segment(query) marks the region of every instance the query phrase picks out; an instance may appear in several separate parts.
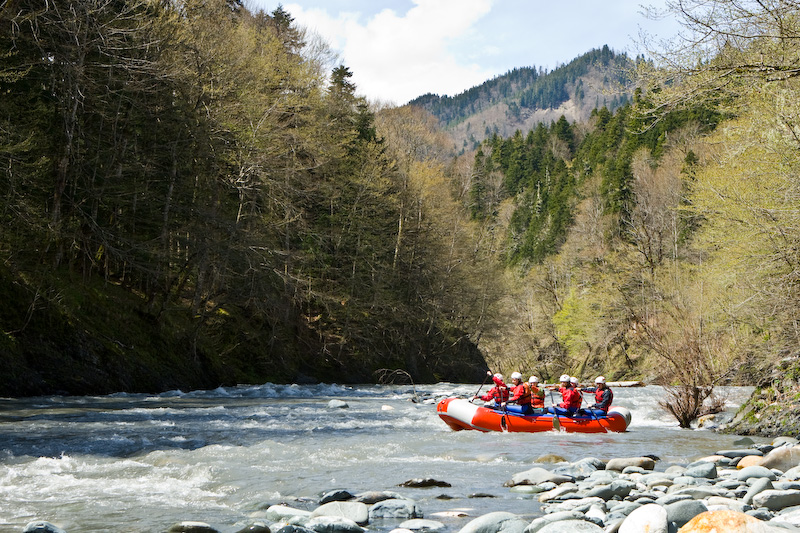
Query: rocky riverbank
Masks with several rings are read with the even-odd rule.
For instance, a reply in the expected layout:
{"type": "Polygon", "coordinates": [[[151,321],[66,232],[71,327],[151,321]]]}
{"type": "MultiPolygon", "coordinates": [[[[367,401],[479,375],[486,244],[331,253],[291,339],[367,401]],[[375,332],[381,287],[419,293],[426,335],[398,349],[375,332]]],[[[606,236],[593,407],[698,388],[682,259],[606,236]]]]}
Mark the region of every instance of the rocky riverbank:
{"type": "MultiPolygon", "coordinates": [[[[656,456],[616,458],[605,461],[590,456],[571,463],[554,456],[541,456],[528,470],[514,474],[501,488],[499,479],[495,490],[509,490],[521,499],[519,514],[499,510],[474,517],[461,508],[429,512],[407,495],[392,491],[353,493],[340,489],[326,492],[316,501],[287,501],[253,513],[247,522],[231,525],[223,530],[242,533],[363,533],[368,530],[390,531],[394,533],[433,533],[451,531],[462,533],[530,533],[605,532],[696,533],[712,531],[738,531],[773,533],[800,532],[800,444],[795,438],[779,437],[770,444],[754,444],[747,437],[736,442],[741,448],[718,451],[689,464],[663,464],[656,456]]],[[[221,533],[216,527],[204,523],[186,521],[166,527],[167,533],[221,533]]],[[[434,479],[414,479],[402,484],[405,490],[429,487],[449,488],[448,482],[434,479]]],[[[23,533],[66,533],[48,522],[31,522],[23,533]]],[[[440,498],[445,509],[447,497],[444,493],[440,498]]]]}

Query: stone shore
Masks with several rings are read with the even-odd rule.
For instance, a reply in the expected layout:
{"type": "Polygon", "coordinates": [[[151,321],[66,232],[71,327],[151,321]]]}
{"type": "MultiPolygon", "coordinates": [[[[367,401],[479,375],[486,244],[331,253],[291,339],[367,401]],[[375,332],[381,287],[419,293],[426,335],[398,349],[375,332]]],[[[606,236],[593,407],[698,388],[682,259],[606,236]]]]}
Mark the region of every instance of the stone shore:
{"type": "MultiPolygon", "coordinates": [[[[743,448],[722,450],[687,465],[661,465],[657,457],[614,458],[606,462],[590,457],[570,463],[553,456],[540,458],[530,469],[513,475],[504,485],[522,498],[535,498],[542,504],[541,512],[534,517],[502,511],[491,512],[471,519],[462,513],[436,513],[436,517],[463,520],[458,533],[698,533],[714,532],[781,533],[792,531],[800,533],[800,444],[795,438],[779,437],[770,444],[754,445],[747,438],[739,442],[743,448]]],[[[457,530],[439,520],[427,519],[416,501],[393,491],[382,491],[353,494],[345,490],[332,490],[322,495],[313,510],[298,509],[287,505],[275,505],[251,515],[248,522],[232,526],[237,533],[363,533],[370,530],[388,530],[387,524],[397,524],[389,533],[432,533],[457,530]]],[[[165,533],[221,533],[207,523],[186,521],[167,527],[165,533]]],[[[31,522],[23,529],[23,533],[69,533],[48,522],[31,522]]],[[[405,488],[448,487],[446,482],[433,479],[414,479],[402,484],[405,488]]]]}

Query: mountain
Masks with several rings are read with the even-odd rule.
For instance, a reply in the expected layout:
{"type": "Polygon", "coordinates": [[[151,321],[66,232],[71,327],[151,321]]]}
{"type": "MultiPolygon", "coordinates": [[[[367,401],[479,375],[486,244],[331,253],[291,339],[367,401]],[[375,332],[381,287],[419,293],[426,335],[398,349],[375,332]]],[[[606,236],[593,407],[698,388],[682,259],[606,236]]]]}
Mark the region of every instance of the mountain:
{"type": "Polygon", "coordinates": [[[529,131],[540,123],[555,122],[562,114],[571,122],[586,121],[594,108],[606,107],[612,112],[630,99],[631,87],[628,74],[635,63],[625,54],[617,54],[606,45],[599,49],[595,49],[549,72],[541,68],[531,67],[516,68],[501,76],[496,77],[453,97],[427,94],[412,100],[408,105],[422,107],[434,115],[454,140],[458,149],[475,149],[481,141],[496,133],[502,137],[510,137],[516,130],[529,131]]]}

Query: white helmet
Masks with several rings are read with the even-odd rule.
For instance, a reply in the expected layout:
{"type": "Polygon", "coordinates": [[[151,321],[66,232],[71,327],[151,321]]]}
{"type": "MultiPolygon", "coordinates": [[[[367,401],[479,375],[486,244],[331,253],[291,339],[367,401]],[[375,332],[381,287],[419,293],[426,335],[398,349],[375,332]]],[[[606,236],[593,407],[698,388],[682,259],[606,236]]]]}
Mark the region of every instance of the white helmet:
{"type": "Polygon", "coordinates": [[[503,379],[503,375],[500,373],[495,373],[493,377],[494,377],[502,381],[503,379]]]}
{"type": "Polygon", "coordinates": [[[570,383],[576,384],[580,383],[579,382],[578,378],[573,376],[569,378],[570,383]]]}
{"type": "Polygon", "coordinates": [[[559,379],[560,382],[569,382],[570,380],[570,376],[565,374],[563,375],[561,375],[559,379]]]}
{"type": "Polygon", "coordinates": [[[604,377],[603,376],[599,376],[595,379],[595,383],[600,384],[600,383],[604,384],[606,381],[604,377]]]}
{"type": "Polygon", "coordinates": [[[522,377],[521,373],[514,371],[511,375],[511,379],[517,379],[521,380],[522,378],[522,377]]]}
{"type": "Polygon", "coordinates": [[[529,381],[531,383],[538,383],[539,381],[538,377],[534,376],[530,376],[529,381]]]}

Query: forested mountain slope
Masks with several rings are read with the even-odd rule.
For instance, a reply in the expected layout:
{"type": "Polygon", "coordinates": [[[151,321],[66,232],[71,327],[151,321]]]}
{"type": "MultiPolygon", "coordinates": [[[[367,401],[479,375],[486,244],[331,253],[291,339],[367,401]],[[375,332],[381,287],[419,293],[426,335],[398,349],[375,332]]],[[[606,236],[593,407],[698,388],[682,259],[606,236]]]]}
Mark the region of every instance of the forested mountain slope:
{"type": "Polygon", "coordinates": [[[549,72],[535,66],[515,69],[455,96],[424,95],[412,101],[407,105],[420,106],[433,114],[452,138],[458,151],[476,148],[478,143],[495,134],[504,137],[512,136],[516,130],[529,131],[541,123],[549,124],[563,115],[571,122],[587,121],[593,109],[605,107],[612,111],[629,100],[631,93],[631,75],[634,63],[624,54],[617,54],[606,45],[599,49],[593,50],[549,72]]]}
{"type": "Polygon", "coordinates": [[[486,295],[470,289],[472,277],[490,267],[473,245],[467,258],[450,243],[473,243],[468,217],[447,216],[445,227],[440,219],[455,202],[447,192],[448,156],[428,119],[412,112],[384,113],[379,121],[357,93],[348,68],[330,63],[331,53],[318,43],[311,45],[286,11],[251,13],[237,0],[154,2],[149,1],[45,3],[23,0],[0,3],[0,296],[0,394],[89,393],[195,388],[269,381],[375,382],[385,370],[401,369],[417,380],[479,380],[486,366],[473,341],[486,295]]]}

